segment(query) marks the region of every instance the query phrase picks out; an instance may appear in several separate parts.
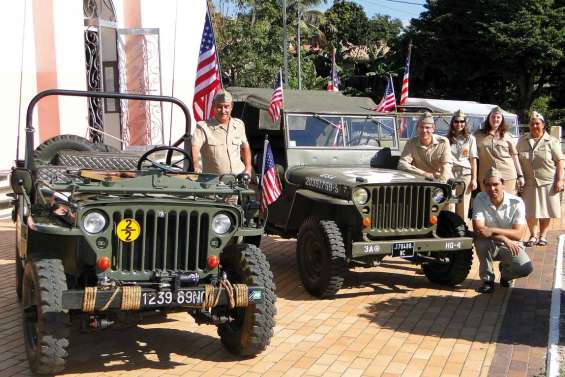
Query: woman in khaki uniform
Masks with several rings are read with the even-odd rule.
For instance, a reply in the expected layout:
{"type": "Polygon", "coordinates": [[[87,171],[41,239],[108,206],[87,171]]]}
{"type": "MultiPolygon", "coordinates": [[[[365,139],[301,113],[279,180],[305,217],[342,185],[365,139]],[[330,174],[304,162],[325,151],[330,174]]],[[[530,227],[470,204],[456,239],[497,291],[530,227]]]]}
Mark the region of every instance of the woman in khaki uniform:
{"type": "MultiPolygon", "coordinates": [[[[477,188],[477,160],[478,156],[475,137],[469,133],[466,124],[465,114],[460,109],[453,114],[447,136],[450,142],[453,166],[453,177],[461,179],[465,182],[465,191],[463,196],[463,200],[456,205],[456,213],[464,220],[467,216],[472,192],[477,188]]],[[[458,190],[457,195],[461,195],[461,190],[458,185],[458,190]]]]}
{"type": "Polygon", "coordinates": [[[563,157],[559,141],[543,130],[545,125],[543,116],[537,112],[533,112],[530,118],[529,125],[530,132],[520,138],[517,147],[520,161],[524,169],[526,183],[522,195],[526,209],[526,218],[530,233],[530,239],[526,242],[526,246],[532,246],[536,245],[547,246],[547,233],[551,218],[559,218],[561,213],[560,204],[560,193],[563,189],[563,157]]]}
{"type": "Polygon", "coordinates": [[[484,124],[483,128],[475,133],[479,160],[479,166],[478,179],[480,186],[482,192],[486,191],[483,182],[487,171],[491,168],[496,168],[501,174],[504,181],[504,190],[509,193],[513,194],[517,194],[517,189],[523,187],[525,181],[520,164],[516,147],[511,136],[507,131],[502,112],[501,107],[496,107],[491,110],[484,124]]]}

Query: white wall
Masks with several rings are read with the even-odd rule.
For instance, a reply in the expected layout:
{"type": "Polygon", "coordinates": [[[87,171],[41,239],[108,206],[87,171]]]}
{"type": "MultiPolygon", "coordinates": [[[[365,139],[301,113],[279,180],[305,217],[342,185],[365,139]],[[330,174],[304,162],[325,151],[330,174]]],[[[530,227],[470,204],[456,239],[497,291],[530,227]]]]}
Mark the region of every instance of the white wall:
{"type": "MultiPolygon", "coordinates": [[[[0,172],[9,170],[16,156],[16,143],[18,132],[18,123],[20,128],[20,158],[23,158],[25,134],[25,118],[27,105],[33,96],[37,94],[37,74],[35,52],[32,0],[19,0],[11,3],[9,11],[0,12],[0,27],[1,43],[4,53],[0,63],[0,112],[2,116],[0,146],[0,172]]],[[[206,0],[169,0],[165,1],[149,0],[141,0],[143,28],[160,28],[161,66],[163,95],[172,95],[183,101],[192,113],[192,101],[197,61],[206,8],[206,0]]],[[[53,19],[54,25],[58,88],[86,90],[86,78],[82,0],[53,0],[53,19]]],[[[80,99],[59,97],[60,127],[62,133],[73,133],[85,137],[88,117],[86,101],[80,99]]],[[[173,141],[182,135],[185,127],[182,112],[174,105],[172,116],[172,137],[173,141]]],[[[171,123],[171,106],[164,105],[164,119],[165,141],[169,141],[169,130],[171,123]]],[[[114,0],[118,21],[123,28],[123,0],[114,0]]],[[[37,114],[37,110],[34,119],[34,126],[37,127],[37,114]]],[[[36,146],[38,133],[36,132],[36,146]]]]}

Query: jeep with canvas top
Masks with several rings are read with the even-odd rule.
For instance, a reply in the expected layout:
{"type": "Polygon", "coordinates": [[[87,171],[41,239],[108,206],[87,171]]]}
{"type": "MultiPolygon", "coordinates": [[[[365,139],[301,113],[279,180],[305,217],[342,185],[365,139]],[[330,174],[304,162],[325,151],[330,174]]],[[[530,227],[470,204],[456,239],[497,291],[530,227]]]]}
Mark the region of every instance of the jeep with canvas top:
{"type": "MultiPolygon", "coordinates": [[[[16,292],[22,303],[25,347],[32,372],[51,374],[63,371],[68,354],[71,324],[76,323],[89,330],[106,328],[114,324],[134,324],[143,314],[185,311],[199,323],[217,325],[221,341],[230,352],[242,356],[253,356],[265,349],[273,335],[275,304],[273,276],[266,258],[257,247],[243,242],[244,237],[258,237],[264,232],[258,216],[259,205],[248,185],[249,176],[193,174],[190,150],[191,124],[189,110],[180,100],[171,97],[114,93],[49,90],[34,96],[27,111],[25,160],[17,160],[11,174],[14,203],[13,219],[16,223],[16,292]],[[169,102],[180,107],[186,119],[185,135],[173,145],[154,146],[140,156],[104,144],[96,144],[76,135],[58,135],[34,147],[33,111],[36,104],[43,98],[50,95],[169,102]],[[238,205],[226,200],[237,195],[238,205]]],[[[120,140],[120,136],[103,133],[103,137],[120,140]]]]}
{"type": "Polygon", "coordinates": [[[300,278],[306,290],[315,296],[325,298],[334,296],[342,286],[347,269],[352,266],[376,266],[386,257],[399,257],[421,265],[425,276],[432,282],[445,285],[458,285],[468,276],[472,262],[472,239],[468,234],[464,221],[453,213],[444,210],[447,204],[459,200],[451,194],[458,182],[440,182],[427,180],[416,175],[396,170],[399,152],[398,124],[394,114],[376,113],[370,110],[376,106],[369,98],[349,97],[330,92],[285,90],[281,122],[273,123],[268,114],[271,89],[229,88],[234,98],[234,115],[245,122],[249,141],[256,156],[255,165],[259,172],[263,139],[268,135],[283,193],[269,208],[266,217],[266,232],[288,238],[297,237],[296,256],[300,278]]]}

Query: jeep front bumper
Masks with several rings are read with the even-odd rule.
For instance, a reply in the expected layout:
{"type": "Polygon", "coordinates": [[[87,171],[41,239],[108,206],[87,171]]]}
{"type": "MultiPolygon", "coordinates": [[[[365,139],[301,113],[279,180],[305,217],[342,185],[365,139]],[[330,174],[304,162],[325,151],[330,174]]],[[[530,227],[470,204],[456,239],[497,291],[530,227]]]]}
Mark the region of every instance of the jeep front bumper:
{"type": "MultiPolygon", "coordinates": [[[[107,289],[97,289],[93,297],[85,294],[85,290],[67,290],[62,292],[62,305],[63,309],[75,310],[84,310],[86,300],[94,300],[87,306],[91,309],[88,312],[104,310],[145,310],[165,307],[182,309],[183,308],[204,308],[204,304],[206,299],[206,290],[204,286],[199,286],[189,287],[172,290],[159,290],[151,288],[141,288],[135,298],[133,303],[131,295],[127,297],[122,289],[115,294],[117,288],[107,289]],[[124,301],[129,301],[128,308],[124,308],[124,301]]],[[[264,297],[264,288],[256,286],[247,286],[247,304],[253,304],[263,301],[264,297]]],[[[216,306],[229,306],[229,298],[225,289],[219,289],[219,297],[216,306]]],[[[215,288],[214,295],[218,294],[218,288],[215,288]]]]}
{"type": "Polygon", "coordinates": [[[471,250],[473,239],[470,237],[460,237],[458,238],[405,239],[392,241],[353,242],[352,247],[352,257],[357,258],[375,255],[387,255],[402,256],[400,251],[406,251],[412,249],[412,253],[406,253],[406,257],[414,256],[420,253],[471,250]]]}

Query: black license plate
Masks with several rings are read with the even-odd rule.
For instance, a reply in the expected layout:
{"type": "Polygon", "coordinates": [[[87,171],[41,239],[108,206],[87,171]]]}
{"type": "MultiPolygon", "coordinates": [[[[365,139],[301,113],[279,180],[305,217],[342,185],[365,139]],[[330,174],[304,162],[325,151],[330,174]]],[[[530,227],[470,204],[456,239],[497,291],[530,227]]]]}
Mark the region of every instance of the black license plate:
{"type": "Polygon", "coordinates": [[[204,299],[204,290],[200,289],[182,289],[174,291],[145,291],[141,293],[141,307],[153,306],[157,307],[168,306],[186,306],[197,307],[202,306],[204,299]]]}
{"type": "Polygon", "coordinates": [[[413,257],[414,255],[415,242],[401,242],[399,243],[394,243],[392,246],[392,256],[395,257],[401,257],[406,258],[413,257]]]}

